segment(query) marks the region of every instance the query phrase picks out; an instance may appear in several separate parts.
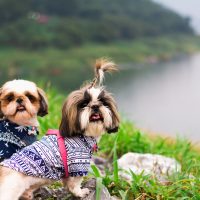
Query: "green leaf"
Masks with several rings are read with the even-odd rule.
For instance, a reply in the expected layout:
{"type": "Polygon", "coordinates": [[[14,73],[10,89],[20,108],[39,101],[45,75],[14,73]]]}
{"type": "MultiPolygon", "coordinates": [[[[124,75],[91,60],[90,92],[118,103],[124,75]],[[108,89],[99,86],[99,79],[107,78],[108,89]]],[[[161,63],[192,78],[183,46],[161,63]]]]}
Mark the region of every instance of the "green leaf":
{"type": "Polygon", "coordinates": [[[96,200],[100,200],[101,196],[101,191],[103,187],[102,180],[102,178],[101,177],[97,177],[96,182],[96,200]]]}
{"type": "Polygon", "coordinates": [[[113,162],[114,176],[114,182],[118,183],[117,182],[119,181],[119,177],[118,173],[119,169],[118,171],[118,166],[117,159],[118,161],[117,152],[117,145],[118,135],[115,140],[113,151],[114,151],[113,158],[113,162]]]}
{"type": "Polygon", "coordinates": [[[94,173],[95,177],[101,177],[101,175],[98,168],[97,169],[96,165],[92,164],[91,167],[94,173]]]}
{"type": "Polygon", "coordinates": [[[126,198],[128,190],[124,191],[123,190],[119,190],[119,192],[122,198],[122,200],[126,200],[128,198],[126,198]]]}

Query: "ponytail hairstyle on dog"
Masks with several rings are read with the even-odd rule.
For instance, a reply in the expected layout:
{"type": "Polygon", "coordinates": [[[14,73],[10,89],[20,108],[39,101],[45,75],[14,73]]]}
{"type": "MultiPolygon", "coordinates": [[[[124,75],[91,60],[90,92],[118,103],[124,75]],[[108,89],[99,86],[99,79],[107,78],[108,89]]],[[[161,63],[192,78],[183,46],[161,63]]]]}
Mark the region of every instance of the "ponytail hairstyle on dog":
{"type": "Polygon", "coordinates": [[[101,86],[103,82],[104,78],[104,73],[107,72],[113,72],[118,70],[117,67],[117,65],[113,62],[109,60],[106,58],[99,58],[101,59],[97,59],[95,65],[95,76],[93,80],[90,84],[89,88],[94,87],[98,84],[98,86],[101,86]]]}

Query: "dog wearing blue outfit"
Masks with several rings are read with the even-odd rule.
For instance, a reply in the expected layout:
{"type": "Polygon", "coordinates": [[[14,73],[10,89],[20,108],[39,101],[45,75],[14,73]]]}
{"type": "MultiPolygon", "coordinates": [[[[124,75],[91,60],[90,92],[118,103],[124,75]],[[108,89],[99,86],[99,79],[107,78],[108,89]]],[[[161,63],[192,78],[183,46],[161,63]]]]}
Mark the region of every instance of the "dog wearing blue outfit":
{"type": "Polygon", "coordinates": [[[23,80],[12,80],[14,81],[9,81],[4,84],[0,89],[0,119],[1,117],[0,124],[0,161],[9,158],[12,154],[17,152],[23,148],[31,144],[37,140],[38,131],[39,125],[37,118],[37,116],[45,116],[48,112],[48,105],[46,96],[43,90],[37,87],[35,83],[29,81],[23,80]]]}

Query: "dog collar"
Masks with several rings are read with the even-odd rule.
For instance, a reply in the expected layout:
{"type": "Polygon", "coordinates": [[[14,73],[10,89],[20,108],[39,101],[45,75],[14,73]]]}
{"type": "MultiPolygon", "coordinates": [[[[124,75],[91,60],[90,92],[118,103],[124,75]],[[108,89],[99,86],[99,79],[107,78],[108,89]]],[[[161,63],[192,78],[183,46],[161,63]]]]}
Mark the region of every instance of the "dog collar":
{"type": "Polygon", "coordinates": [[[38,135],[39,134],[38,127],[34,126],[30,126],[26,127],[28,128],[28,134],[31,135],[38,135]]]}

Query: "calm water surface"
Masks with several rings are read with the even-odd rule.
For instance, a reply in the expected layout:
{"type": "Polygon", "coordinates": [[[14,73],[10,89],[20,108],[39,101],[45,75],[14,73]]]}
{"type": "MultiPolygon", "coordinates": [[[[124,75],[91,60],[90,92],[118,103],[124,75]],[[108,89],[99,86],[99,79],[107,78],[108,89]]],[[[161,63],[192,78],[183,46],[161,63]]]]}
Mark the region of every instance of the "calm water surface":
{"type": "Polygon", "coordinates": [[[173,136],[180,135],[195,141],[200,141],[200,54],[184,57],[169,62],[161,63],[149,66],[130,66],[131,69],[121,70],[119,74],[112,77],[112,81],[109,84],[109,88],[114,94],[117,100],[120,111],[124,114],[125,117],[133,121],[137,126],[151,131],[173,136]]]}

